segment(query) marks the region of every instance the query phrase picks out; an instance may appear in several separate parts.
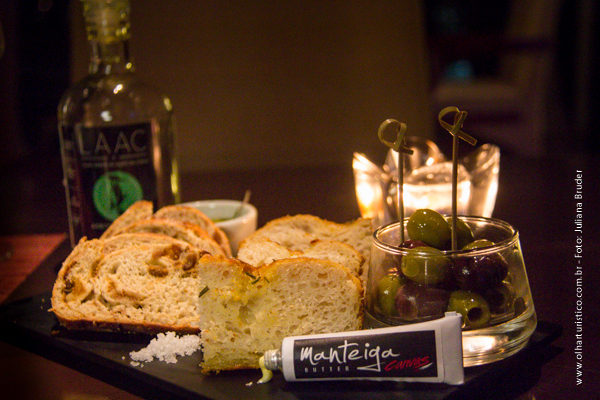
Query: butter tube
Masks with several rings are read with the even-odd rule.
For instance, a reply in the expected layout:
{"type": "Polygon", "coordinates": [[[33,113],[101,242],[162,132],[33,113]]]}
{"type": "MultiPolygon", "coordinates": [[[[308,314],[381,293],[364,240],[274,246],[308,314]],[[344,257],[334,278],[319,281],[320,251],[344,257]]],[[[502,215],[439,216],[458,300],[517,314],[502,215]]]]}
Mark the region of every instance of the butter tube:
{"type": "Polygon", "coordinates": [[[455,312],[447,312],[443,318],[426,322],[407,325],[347,332],[289,337],[285,338],[280,349],[267,351],[261,359],[261,368],[264,364],[262,384],[268,380],[271,372],[281,370],[286,381],[343,380],[390,380],[412,382],[446,383],[452,385],[464,384],[463,354],[462,349],[462,316],[455,312]]]}

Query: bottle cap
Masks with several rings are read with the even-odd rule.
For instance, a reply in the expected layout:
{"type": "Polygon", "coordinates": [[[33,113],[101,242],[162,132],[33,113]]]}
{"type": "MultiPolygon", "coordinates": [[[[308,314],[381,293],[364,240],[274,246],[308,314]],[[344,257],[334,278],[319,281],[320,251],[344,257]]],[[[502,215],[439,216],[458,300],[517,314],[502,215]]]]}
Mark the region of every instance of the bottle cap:
{"type": "Polygon", "coordinates": [[[128,39],[129,35],[130,19],[129,21],[130,8],[130,4],[129,0],[81,0],[83,5],[83,13],[86,23],[88,39],[95,39],[104,41],[128,39]]]}

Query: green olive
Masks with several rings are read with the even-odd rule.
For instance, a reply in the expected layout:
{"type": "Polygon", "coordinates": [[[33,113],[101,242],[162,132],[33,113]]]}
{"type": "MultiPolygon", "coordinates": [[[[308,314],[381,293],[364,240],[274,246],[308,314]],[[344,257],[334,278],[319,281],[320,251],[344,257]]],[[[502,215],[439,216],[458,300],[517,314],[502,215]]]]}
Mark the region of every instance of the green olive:
{"type": "Polygon", "coordinates": [[[474,241],[473,241],[463,246],[462,245],[462,250],[467,250],[476,249],[493,246],[494,242],[491,241],[486,239],[479,239],[474,241]]]}
{"type": "Polygon", "coordinates": [[[410,217],[406,225],[407,233],[412,240],[419,240],[427,244],[432,247],[439,249],[447,249],[450,243],[451,237],[451,227],[441,214],[431,209],[418,209],[410,217]]]}
{"type": "Polygon", "coordinates": [[[377,300],[383,314],[388,317],[397,315],[397,312],[395,304],[395,298],[399,289],[404,282],[404,278],[397,274],[387,274],[380,279],[377,286],[377,300]]]}
{"type": "Polygon", "coordinates": [[[485,327],[489,324],[491,314],[489,306],[486,300],[479,294],[463,290],[453,291],[450,297],[448,311],[454,311],[463,315],[463,328],[468,329],[477,329],[485,327]]]}
{"type": "MultiPolygon", "coordinates": [[[[457,217],[457,248],[460,249],[469,244],[473,242],[474,240],[473,234],[469,226],[461,219],[457,217]]],[[[450,226],[452,226],[452,218],[448,216],[447,221],[450,226]]]]}
{"type": "Polygon", "coordinates": [[[451,261],[444,255],[442,251],[432,247],[425,246],[407,250],[407,254],[402,257],[401,266],[401,270],[404,276],[417,283],[430,285],[434,285],[445,281],[450,276],[451,268],[451,261]]]}

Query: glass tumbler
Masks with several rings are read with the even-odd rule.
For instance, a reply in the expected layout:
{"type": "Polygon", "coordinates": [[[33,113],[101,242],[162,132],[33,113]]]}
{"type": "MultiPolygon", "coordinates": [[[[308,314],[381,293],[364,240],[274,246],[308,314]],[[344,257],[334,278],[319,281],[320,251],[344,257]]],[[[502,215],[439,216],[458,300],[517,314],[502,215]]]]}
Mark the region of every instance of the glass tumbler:
{"type": "MultiPolygon", "coordinates": [[[[383,226],[376,230],[373,236],[372,251],[368,274],[365,308],[365,327],[374,328],[416,323],[443,317],[445,311],[457,311],[463,315],[463,361],[465,367],[486,364],[506,358],[523,348],[536,327],[537,321],[519,240],[519,232],[506,222],[493,218],[459,216],[470,227],[475,240],[486,239],[492,242],[488,246],[456,251],[433,249],[429,247],[400,247],[400,227],[398,222],[383,226]]],[[[404,220],[404,238],[409,239],[405,226],[408,219],[404,220]]]]}

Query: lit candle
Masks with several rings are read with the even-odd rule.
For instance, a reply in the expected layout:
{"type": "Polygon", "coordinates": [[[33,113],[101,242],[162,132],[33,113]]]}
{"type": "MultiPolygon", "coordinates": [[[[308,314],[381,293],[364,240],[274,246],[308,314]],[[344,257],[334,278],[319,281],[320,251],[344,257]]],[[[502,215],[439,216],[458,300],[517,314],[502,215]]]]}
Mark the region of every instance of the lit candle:
{"type": "Polygon", "coordinates": [[[391,179],[384,171],[371,162],[363,155],[359,153],[354,153],[353,166],[355,182],[355,187],[358,205],[362,218],[371,218],[376,226],[385,218],[383,209],[384,205],[384,187],[387,186],[391,179]]]}
{"type": "Polygon", "coordinates": [[[356,193],[358,201],[359,208],[362,216],[366,218],[372,218],[376,216],[378,210],[381,206],[382,201],[381,194],[377,187],[371,183],[366,181],[361,183],[357,183],[356,188],[356,193]]]}
{"type": "MultiPolygon", "coordinates": [[[[452,212],[452,163],[446,162],[422,167],[412,171],[406,178],[404,188],[404,202],[407,215],[411,215],[415,210],[425,208],[431,209],[441,213],[450,215],[452,212]]],[[[463,215],[467,214],[471,195],[471,186],[470,177],[464,166],[459,166],[458,176],[457,205],[458,213],[463,215]]]]}
{"type": "MultiPolygon", "coordinates": [[[[452,210],[452,183],[445,183],[425,185],[404,184],[404,202],[406,213],[409,217],[415,210],[426,208],[437,211],[442,214],[451,214],[452,210]]],[[[471,190],[471,185],[470,181],[463,181],[458,186],[458,213],[462,215],[467,214],[471,190]]]]}

